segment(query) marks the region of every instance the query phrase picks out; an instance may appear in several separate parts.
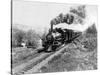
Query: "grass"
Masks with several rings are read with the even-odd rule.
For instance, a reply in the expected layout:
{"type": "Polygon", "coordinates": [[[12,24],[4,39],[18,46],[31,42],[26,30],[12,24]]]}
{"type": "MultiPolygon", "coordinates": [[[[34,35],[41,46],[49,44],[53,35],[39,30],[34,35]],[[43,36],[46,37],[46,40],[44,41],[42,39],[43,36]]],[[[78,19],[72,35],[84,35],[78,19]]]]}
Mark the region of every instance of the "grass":
{"type": "Polygon", "coordinates": [[[89,30],[88,33],[83,34],[80,39],[80,36],[79,39],[81,42],[80,44],[84,46],[83,47],[87,50],[85,50],[82,48],[81,47],[79,48],[77,44],[76,48],[74,45],[70,44],[68,48],[66,48],[64,52],[58,56],[56,56],[50,61],[49,61],[47,65],[42,67],[41,70],[41,72],[45,73],[46,72],[56,72],[71,71],[75,71],[90,70],[96,70],[97,68],[97,35],[96,37],[97,32],[96,32],[92,34],[91,31],[93,32],[91,29],[94,29],[92,28],[90,29],[87,30],[89,30]]]}
{"type": "Polygon", "coordinates": [[[75,48],[74,50],[74,48],[70,49],[63,54],[55,57],[47,64],[49,65],[44,67],[46,68],[41,68],[42,72],[57,72],[68,71],[72,71],[87,70],[93,70],[97,69],[97,49],[96,48],[92,48],[91,47],[93,46],[91,46],[88,50],[89,51],[85,51],[85,52],[75,48]],[[90,51],[90,48],[92,49],[90,51]]]}
{"type": "MultiPolygon", "coordinates": [[[[77,44],[76,46],[72,44],[70,44],[68,48],[65,48],[65,50],[57,56],[53,56],[55,57],[53,58],[44,66],[39,70],[44,73],[49,72],[56,72],[71,71],[75,71],[90,70],[96,70],[97,68],[97,31],[95,31],[94,27],[93,29],[94,25],[93,27],[89,29],[84,33],[86,34],[84,34],[78,38],[80,40],[80,44],[83,46],[81,47],[80,48],[77,44]],[[87,50],[84,50],[82,47],[83,47],[87,50]],[[93,31],[91,30],[92,28],[93,30],[93,31]]],[[[16,48],[12,48],[12,52],[13,64],[12,63],[13,67],[14,67],[19,65],[30,60],[31,59],[35,58],[36,57],[35,54],[35,50],[31,48],[27,48],[20,47],[16,48]]],[[[29,66],[29,69],[31,66],[33,65],[29,66]]],[[[76,43],[78,43],[77,40],[76,43]]]]}
{"type": "Polygon", "coordinates": [[[26,62],[34,57],[35,57],[35,53],[34,49],[30,48],[19,47],[17,48],[12,48],[12,63],[13,67],[17,66],[25,62],[26,62]]]}

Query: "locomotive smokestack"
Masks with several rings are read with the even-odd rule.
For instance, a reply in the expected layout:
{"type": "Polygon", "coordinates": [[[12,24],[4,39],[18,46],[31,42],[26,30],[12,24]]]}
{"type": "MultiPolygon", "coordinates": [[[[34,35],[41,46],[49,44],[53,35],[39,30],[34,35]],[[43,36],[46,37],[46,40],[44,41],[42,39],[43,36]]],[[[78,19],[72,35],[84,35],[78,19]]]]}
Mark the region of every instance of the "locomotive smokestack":
{"type": "Polygon", "coordinates": [[[53,24],[51,24],[51,34],[53,30],[53,24]]]}
{"type": "Polygon", "coordinates": [[[56,25],[61,23],[65,23],[69,25],[73,23],[74,19],[74,16],[73,15],[68,13],[64,15],[61,13],[62,14],[58,14],[60,15],[55,18],[51,20],[51,25],[56,25]]]}

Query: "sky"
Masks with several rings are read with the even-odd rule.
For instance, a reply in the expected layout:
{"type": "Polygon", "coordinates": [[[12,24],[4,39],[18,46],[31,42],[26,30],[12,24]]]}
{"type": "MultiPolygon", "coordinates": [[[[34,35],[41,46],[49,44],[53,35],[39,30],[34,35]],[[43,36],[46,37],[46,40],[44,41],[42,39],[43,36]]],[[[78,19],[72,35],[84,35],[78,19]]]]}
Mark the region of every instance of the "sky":
{"type": "MultiPolygon", "coordinates": [[[[30,26],[35,30],[40,32],[45,31],[46,28],[48,30],[50,27],[50,21],[61,13],[65,14],[69,12],[69,8],[72,7],[76,7],[80,5],[67,4],[53,3],[40,2],[26,1],[20,1],[14,0],[13,3],[13,8],[12,13],[13,21],[12,19],[13,25],[15,24],[19,24],[20,26],[20,24],[28,26],[30,26]]],[[[82,31],[83,31],[89,26],[93,24],[91,23],[95,23],[97,28],[97,6],[87,5],[86,7],[87,17],[85,21],[87,22],[83,25],[73,25],[73,24],[69,26],[66,24],[60,24],[56,26],[58,27],[65,27],[71,29],[82,31]]]]}

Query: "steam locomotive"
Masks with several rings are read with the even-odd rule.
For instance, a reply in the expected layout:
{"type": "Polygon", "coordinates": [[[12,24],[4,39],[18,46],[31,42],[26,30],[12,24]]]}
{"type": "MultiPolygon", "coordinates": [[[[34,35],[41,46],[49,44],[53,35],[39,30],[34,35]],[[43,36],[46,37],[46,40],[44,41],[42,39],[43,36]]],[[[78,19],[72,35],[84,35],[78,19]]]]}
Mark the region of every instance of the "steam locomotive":
{"type": "MultiPolygon", "coordinates": [[[[72,24],[74,19],[74,16],[73,16],[69,14],[66,16],[65,17],[61,16],[61,13],[59,16],[51,21],[51,28],[50,28],[48,33],[42,41],[43,51],[48,52],[56,51],[57,48],[65,44],[68,44],[72,42],[73,40],[74,42],[74,38],[75,39],[81,35],[81,32],[75,32],[75,31],[71,29],[67,29],[57,28],[53,29],[53,26],[59,23],[63,23],[72,24]]],[[[40,50],[39,52],[41,52],[40,50]]]]}

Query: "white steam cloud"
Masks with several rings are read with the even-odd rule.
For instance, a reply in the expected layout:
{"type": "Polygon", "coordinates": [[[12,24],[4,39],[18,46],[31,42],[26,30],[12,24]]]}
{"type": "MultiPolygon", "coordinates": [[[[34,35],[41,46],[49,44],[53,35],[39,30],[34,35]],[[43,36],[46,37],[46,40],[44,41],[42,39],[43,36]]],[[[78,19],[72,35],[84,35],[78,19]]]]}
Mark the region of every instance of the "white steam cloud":
{"type": "Polygon", "coordinates": [[[79,12],[81,11],[83,13],[80,13],[82,15],[83,14],[83,17],[79,17],[81,16],[79,15],[78,15],[75,13],[68,12],[74,15],[76,19],[75,18],[76,22],[77,23],[74,22],[73,24],[69,25],[64,23],[60,23],[59,25],[53,27],[58,27],[59,29],[59,27],[63,28],[72,29],[78,31],[82,31],[83,32],[84,31],[89,27],[94,24],[96,25],[96,29],[97,27],[97,6],[75,6],[77,7],[73,6],[71,9],[74,9],[78,11],[79,12]],[[84,21],[81,23],[80,23],[76,21],[80,18],[80,20],[84,21]],[[78,9],[79,7],[80,11],[78,9]],[[82,7],[82,11],[81,9],[82,7]],[[75,8],[73,8],[73,7],[74,7],[75,8]]]}

